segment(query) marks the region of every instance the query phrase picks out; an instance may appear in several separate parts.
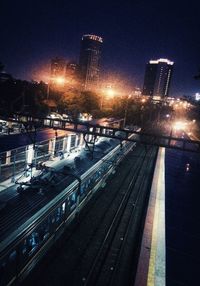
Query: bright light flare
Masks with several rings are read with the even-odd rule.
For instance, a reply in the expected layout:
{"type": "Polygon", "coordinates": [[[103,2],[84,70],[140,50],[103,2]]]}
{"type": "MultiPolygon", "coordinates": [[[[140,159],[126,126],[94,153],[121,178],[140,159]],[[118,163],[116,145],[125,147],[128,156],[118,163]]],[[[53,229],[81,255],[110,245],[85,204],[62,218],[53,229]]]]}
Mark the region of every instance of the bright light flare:
{"type": "Polygon", "coordinates": [[[106,94],[110,97],[113,97],[115,94],[114,90],[111,88],[110,88],[106,90],[106,94]]]}
{"type": "Polygon", "coordinates": [[[190,164],[188,162],[186,165],[186,172],[189,172],[190,170],[190,164]]]}
{"type": "Polygon", "coordinates": [[[187,122],[180,121],[176,121],[178,122],[175,122],[173,127],[174,127],[175,130],[186,130],[187,126],[187,122]]]}
{"type": "Polygon", "coordinates": [[[62,85],[65,83],[65,79],[62,77],[58,77],[54,79],[57,84],[62,85]]]}
{"type": "Polygon", "coordinates": [[[195,95],[195,99],[196,101],[200,101],[200,93],[196,93],[195,95]]]}

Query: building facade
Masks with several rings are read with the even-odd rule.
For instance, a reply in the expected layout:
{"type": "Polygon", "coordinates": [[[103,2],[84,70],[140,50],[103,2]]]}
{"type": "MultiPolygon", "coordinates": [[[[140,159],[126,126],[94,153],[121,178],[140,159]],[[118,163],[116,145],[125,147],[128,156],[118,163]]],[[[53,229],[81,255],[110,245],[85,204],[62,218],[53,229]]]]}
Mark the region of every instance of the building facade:
{"type": "Polygon", "coordinates": [[[102,46],[103,40],[101,37],[94,35],[89,34],[87,35],[83,35],[81,42],[80,56],[79,59],[79,74],[83,89],[89,89],[89,90],[98,88],[100,73],[100,63],[102,46]]]}
{"type": "Polygon", "coordinates": [[[167,96],[168,96],[172,73],[173,72],[173,68],[174,62],[171,61],[167,59],[159,59],[157,60],[150,60],[148,64],[147,62],[146,68],[144,81],[143,90],[142,94],[145,95],[159,97],[163,98],[167,96]]]}
{"type": "Polygon", "coordinates": [[[53,83],[56,78],[63,78],[65,77],[66,69],[66,61],[64,59],[56,57],[57,58],[52,59],[51,62],[51,79],[53,83]]]}

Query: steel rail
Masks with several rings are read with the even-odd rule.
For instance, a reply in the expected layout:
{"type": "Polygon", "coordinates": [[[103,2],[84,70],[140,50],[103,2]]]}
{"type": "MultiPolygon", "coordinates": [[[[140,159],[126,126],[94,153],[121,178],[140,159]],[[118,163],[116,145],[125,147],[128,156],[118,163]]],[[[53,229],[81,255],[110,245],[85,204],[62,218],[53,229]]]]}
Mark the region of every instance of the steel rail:
{"type": "MultiPolygon", "coordinates": [[[[136,172],[129,183],[128,186],[127,190],[125,194],[122,199],[120,204],[116,211],[110,226],[107,232],[99,250],[96,256],[92,266],[88,274],[84,284],[86,286],[93,285],[97,285],[99,277],[100,272],[101,272],[103,267],[105,267],[105,262],[108,256],[117,232],[119,228],[121,222],[132,192],[132,189],[137,180],[140,173],[142,167],[146,166],[146,156],[145,156],[142,161],[138,161],[136,172]]],[[[127,180],[127,175],[126,178],[127,180]]]]}

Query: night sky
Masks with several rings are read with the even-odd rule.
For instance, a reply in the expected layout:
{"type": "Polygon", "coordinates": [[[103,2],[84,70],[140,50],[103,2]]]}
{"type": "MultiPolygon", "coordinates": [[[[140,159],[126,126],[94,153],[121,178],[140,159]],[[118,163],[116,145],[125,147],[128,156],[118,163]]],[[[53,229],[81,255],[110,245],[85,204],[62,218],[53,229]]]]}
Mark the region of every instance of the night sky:
{"type": "Polygon", "coordinates": [[[11,1],[1,2],[0,13],[1,28],[0,55],[0,61],[4,63],[7,71],[17,78],[24,79],[38,79],[38,75],[45,71],[48,71],[50,59],[56,56],[78,61],[81,35],[89,33],[93,33],[104,38],[102,61],[102,68],[104,72],[112,72],[120,75],[135,86],[142,87],[145,69],[145,65],[150,59],[167,58],[175,62],[174,72],[171,89],[171,95],[191,94],[200,91],[200,82],[192,79],[200,67],[200,22],[198,1],[133,1],[91,1],[43,0],[11,1]]]}

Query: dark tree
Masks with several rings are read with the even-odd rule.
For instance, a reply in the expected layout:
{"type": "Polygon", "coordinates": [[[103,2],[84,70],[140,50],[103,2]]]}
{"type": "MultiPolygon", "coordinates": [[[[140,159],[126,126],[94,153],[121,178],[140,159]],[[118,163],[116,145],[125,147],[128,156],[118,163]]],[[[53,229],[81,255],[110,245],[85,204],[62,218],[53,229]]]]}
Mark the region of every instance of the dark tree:
{"type": "Polygon", "coordinates": [[[97,94],[93,92],[89,91],[86,91],[82,92],[80,96],[81,96],[81,100],[82,108],[83,111],[88,113],[92,113],[92,111],[98,109],[99,107],[99,98],[97,94]]]}

